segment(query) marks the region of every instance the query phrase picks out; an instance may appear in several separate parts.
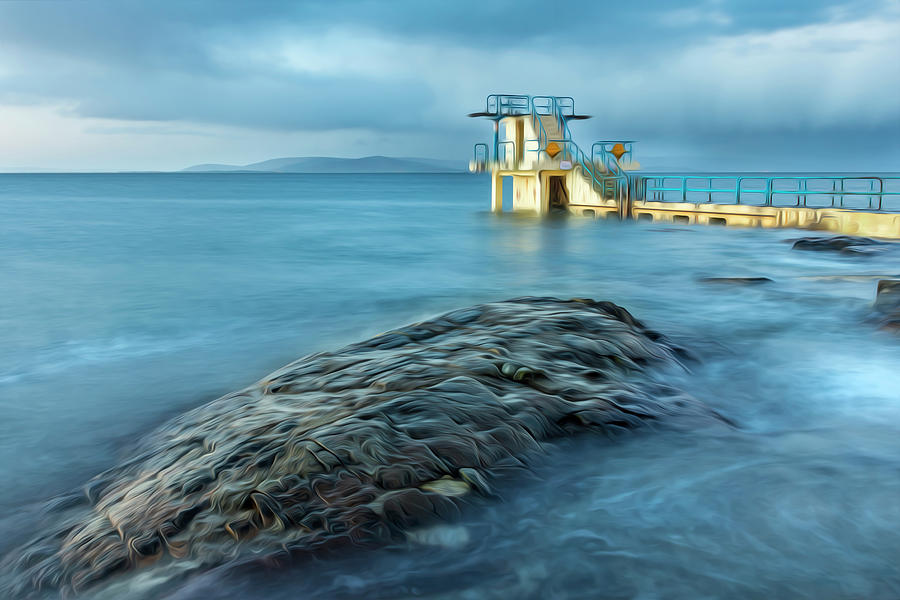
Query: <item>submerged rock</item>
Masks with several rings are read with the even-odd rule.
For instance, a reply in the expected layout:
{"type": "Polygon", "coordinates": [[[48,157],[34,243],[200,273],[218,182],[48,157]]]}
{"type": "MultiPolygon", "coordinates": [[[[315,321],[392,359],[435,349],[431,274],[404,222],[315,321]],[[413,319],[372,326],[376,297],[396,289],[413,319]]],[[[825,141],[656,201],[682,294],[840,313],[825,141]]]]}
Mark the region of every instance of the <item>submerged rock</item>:
{"type": "Polygon", "coordinates": [[[789,240],[794,242],[792,248],[796,250],[823,251],[832,251],[851,254],[870,254],[885,251],[890,247],[889,243],[877,241],[870,238],[839,235],[827,237],[811,237],[789,240]]]}
{"type": "Polygon", "coordinates": [[[882,327],[887,329],[900,331],[900,279],[883,279],[878,282],[876,290],[876,299],[874,305],[874,309],[878,314],[878,318],[882,327]]]}
{"type": "Polygon", "coordinates": [[[406,532],[406,537],[408,541],[420,545],[441,547],[449,549],[459,549],[464,547],[470,542],[470,536],[469,532],[465,527],[448,525],[439,525],[435,526],[406,532]]]}
{"type": "Polygon", "coordinates": [[[726,284],[739,285],[759,285],[773,282],[773,280],[767,277],[705,277],[698,280],[703,283],[726,284]]]}
{"type": "Polygon", "coordinates": [[[340,349],[304,357],[251,386],[184,414],[150,434],[126,461],[91,480],[82,490],[54,503],[46,529],[5,558],[1,595],[30,596],[40,589],[75,593],[153,563],[168,577],[250,555],[277,556],[397,541],[420,526],[452,520],[462,502],[476,494],[488,495],[491,483],[502,470],[523,465],[552,439],[586,429],[612,433],[677,413],[713,414],[671,388],[652,382],[645,373],[653,366],[676,362],[681,350],[634,319],[625,309],[603,301],[524,298],[463,309],[340,349]]]}

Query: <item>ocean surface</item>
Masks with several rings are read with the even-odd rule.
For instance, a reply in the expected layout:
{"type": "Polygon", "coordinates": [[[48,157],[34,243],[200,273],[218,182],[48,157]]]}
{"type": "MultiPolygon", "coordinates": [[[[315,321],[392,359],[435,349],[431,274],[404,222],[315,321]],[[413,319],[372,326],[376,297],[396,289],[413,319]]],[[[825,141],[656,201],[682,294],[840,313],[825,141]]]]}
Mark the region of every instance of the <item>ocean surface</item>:
{"type": "Polygon", "coordinates": [[[877,278],[900,274],[900,253],[850,255],[792,250],[787,240],[812,234],[788,230],[732,229],[491,215],[489,179],[468,175],[148,174],[0,175],[0,548],[1,552],[29,535],[43,500],[76,487],[117,460],[134,441],[171,417],[252,382],[302,355],[360,340],[388,329],[471,304],[528,295],[609,299],[692,350],[700,359],[667,379],[735,422],[734,430],[639,431],[611,442],[589,435],[558,444],[525,478],[505,483],[498,500],[481,505],[445,529],[439,544],[354,552],[263,574],[222,567],[165,589],[148,589],[147,598],[197,599],[294,598],[898,598],[900,594],[900,339],[869,321],[877,278]],[[768,277],[773,282],[749,287],[703,282],[703,277],[768,277]]]}

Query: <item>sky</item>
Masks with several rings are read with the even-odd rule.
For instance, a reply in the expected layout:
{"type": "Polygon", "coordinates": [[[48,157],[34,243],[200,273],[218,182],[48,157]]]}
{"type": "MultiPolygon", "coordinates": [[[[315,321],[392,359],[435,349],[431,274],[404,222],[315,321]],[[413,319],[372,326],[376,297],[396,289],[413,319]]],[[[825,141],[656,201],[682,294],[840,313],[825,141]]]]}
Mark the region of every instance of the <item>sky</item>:
{"type": "Polygon", "coordinates": [[[0,170],[118,171],[123,170],[175,170],[199,163],[244,164],[282,156],[416,156],[469,161],[473,143],[490,140],[490,122],[465,117],[483,107],[487,93],[573,95],[577,111],[594,117],[572,125],[575,140],[588,149],[593,139],[636,139],[635,156],[646,168],[712,170],[900,171],[900,0],[637,0],[576,2],[396,1],[257,2],[20,1],[0,1],[0,170]]]}

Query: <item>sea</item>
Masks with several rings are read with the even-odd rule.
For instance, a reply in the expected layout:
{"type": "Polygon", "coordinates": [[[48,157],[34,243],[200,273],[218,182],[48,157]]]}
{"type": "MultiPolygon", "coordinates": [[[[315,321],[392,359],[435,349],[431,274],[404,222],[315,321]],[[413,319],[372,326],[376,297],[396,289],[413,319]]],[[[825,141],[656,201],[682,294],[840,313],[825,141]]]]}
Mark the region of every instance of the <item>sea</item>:
{"type": "Polygon", "coordinates": [[[8,551],[34,531],[44,500],[77,487],[117,462],[134,442],[174,416],[255,381],[288,362],[468,305],[530,295],[611,300],[691,351],[698,359],[667,375],[667,382],[704,402],[732,422],[734,427],[638,431],[612,440],[589,434],[555,444],[524,476],[504,483],[496,498],[467,511],[432,543],[352,551],[261,572],[224,566],[129,597],[187,600],[265,598],[884,598],[900,598],[900,337],[879,327],[872,308],[878,279],[900,275],[897,249],[862,254],[793,251],[792,239],[819,234],[785,229],[743,229],[490,213],[490,179],[470,174],[123,174],[3,174],[0,181],[0,552],[8,551]],[[705,278],[767,277],[771,282],[738,286],[705,278]]]}

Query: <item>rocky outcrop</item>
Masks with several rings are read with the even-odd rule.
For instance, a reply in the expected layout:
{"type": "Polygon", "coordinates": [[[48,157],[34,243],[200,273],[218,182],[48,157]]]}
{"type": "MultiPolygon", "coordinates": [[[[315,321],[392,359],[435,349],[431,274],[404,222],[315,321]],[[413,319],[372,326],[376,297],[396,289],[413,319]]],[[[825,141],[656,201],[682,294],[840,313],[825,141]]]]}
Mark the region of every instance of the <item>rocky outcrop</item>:
{"type": "Polygon", "coordinates": [[[793,242],[792,249],[798,250],[839,252],[846,254],[870,254],[884,252],[892,247],[891,243],[874,240],[870,238],[840,235],[827,237],[811,237],[789,240],[793,242]]]}
{"type": "Polygon", "coordinates": [[[900,279],[883,279],[878,281],[874,306],[880,324],[883,328],[900,332],[900,279]]]}
{"type": "Polygon", "coordinates": [[[6,557],[0,589],[4,597],[33,595],[36,589],[77,593],[139,569],[164,566],[165,575],[214,566],[247,554],[276,556],[382,543],[401,538],[419,524],[451,520],[462,502],[473,496],[489,494],[499,472],[523,465],[553,439],[589,429],[610,434],[678,413],[713,414],[681,394],[648,378],[649,369],[677,362],[683,351],[611,302],[524,298],[463,309],[343,348],[302,358],[251,386],[182,415],[150,434],[124,462],[88,482],[83,489],[51,502],[47,527],[6,557]]]}
{"type": "Polygon", "coordinates": [[[773,280],[767,277],[702,277],[699,281],[703,283],[719,284],[745,286],[752,286],[770,283],[773,283],[773,280]]]}

